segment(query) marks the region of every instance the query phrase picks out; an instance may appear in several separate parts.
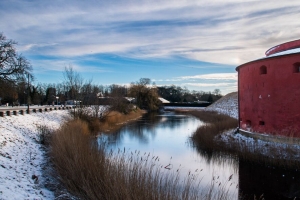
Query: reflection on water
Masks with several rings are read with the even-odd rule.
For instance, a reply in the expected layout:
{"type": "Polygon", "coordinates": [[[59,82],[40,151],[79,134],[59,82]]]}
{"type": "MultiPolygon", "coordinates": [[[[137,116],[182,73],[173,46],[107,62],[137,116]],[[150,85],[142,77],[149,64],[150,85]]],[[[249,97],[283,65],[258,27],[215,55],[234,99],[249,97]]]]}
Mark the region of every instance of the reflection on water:
{"type": "Polygon", "coordinates": [[[230,195],[235,197],[237,200],[238,191],[237,187],[238,183],[238,163],[236,159],[229,156],[218,154],[212,154],[200,153],[190,145],[190,137],[197,127],[201,126],[202,122],[191,116],[182,115],[171,112],[167,112],[163,114],[148,114],[136,122],[128,124],[114,134],[103,135],[101,139],[106,141],[111,149],[114,151],[125,148],[127,152],[138,150],[142,153],[149,153],[159,157],[159,160],[163,167],[170,164],[170,171],[180,169],[182,178],[186,177],[190,173],[198,173],[198,177],[202,179],[199,187],[206,187],[214,182],[217,187],[228,182],[229,177],[231,176],[230,185],[228,185],[230,195]]]}
{"type": "Polygon", "coordinates": [[[202,179],[199,187],[206,187],[213,183],[218,190],[222,185],[227,187],[230,195],[234,199],[238,199],[238,195],[242,195],[246,199],[253,199],[255,194],[258,200],[260,195],[264,194],[265,199],[292,199],[300,197],[300,174],[298,169],[288,171],[270,166],[263,166],[252,163],[250,164],[238,159],[236,156],[220,152],[212,152],[195,147],[191,143],[189,138],[196,129],[203,123],[194,117],[167,112],[163,114],[149,114],[136,122],[127,125],[114,134],[102,135],[101,139],[105,140],[113,151],[125,148],[127,152],[138,150],[141,154],[145,153],[158,156],[162,166],[166,166],[170,164],[170,171],[180,169],[182,178],[188,174],[197,172],[199,177],[202,179]]]}
{"type": "Polygon", "coordinates": [[[263,194],[265,199],[279,200],[288,199],[299,199],[300,195],[300,176],[299,169],[289,170],[285,170],[277,167],[271,166],[267,166],[259,164],[249,163],[241,160],[239,163],[239,176],[240,194],[244,196],[245,199],[253,199],[254,194],[257,198],[263,194]]]}

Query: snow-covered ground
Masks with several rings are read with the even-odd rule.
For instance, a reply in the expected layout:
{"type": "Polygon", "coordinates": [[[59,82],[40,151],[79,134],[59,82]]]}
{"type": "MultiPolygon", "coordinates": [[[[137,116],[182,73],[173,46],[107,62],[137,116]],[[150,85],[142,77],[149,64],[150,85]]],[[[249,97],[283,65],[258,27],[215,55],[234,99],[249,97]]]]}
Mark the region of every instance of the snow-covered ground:
{"type": "Polygon", "coordinates": [[[206,108],[205,110],[214,111],[227,115],[228,115],[234,118],[238,119],[238,92],[234,92],[226,95],[214,103],[207,107],[206,108]]]}
{"type": "Polygon", "coordinates": [[[54,192],[50,191],[44,187],[45,180],[45,176],[42,176],[43,169],[47,163],[44,155],[45,151],[43,147],[39,142],[41,140],[39,136],[40,132],[38,128],[40,126],[45,126],[52,130],[58,129],[64,121],[70,117],[67,110],[58,110],[49,112],[28,114],[16,116],[10,116],[0,117],[0,199],[54,199],[54,192]]]}

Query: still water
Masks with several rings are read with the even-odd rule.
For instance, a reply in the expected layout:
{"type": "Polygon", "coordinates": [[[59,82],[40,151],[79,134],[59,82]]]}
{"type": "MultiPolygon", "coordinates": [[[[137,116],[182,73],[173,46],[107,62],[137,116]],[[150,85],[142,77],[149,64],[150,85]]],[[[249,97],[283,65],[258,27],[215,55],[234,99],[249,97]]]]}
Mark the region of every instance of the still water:
{"type": "Polygon", "coordinates": [[[238,199],[238,195],[243,195],[245,199],[253,199],[255,194],[258,200],[260,195],[263,194],[265,199],[293,199],[300,196],[300,175],[297,169],[289,171],[270,166],[262,166],[255,164],[246,162],[239,160],[236,156],[213,152],[206,152],[200,148],[196,148],[191,144],[190,137],[197,128],[203,124],[197,118],[172,112],[166,112],[162,114],[148,114],[139,120],[135,122],[127,124],[123,128],[112,134],[102,135],[101,139],[107,141],[109,147],[114,151],[126,149],[126,152],[140,151],[142,155],[143,153],[150,154],[159,157],[159,161],[162,166],[168,166],[167,168],[161,168],[166,171],[175,171],[180,168],[180,175],[182,179],[190,173],[197,173],[201,181],[199,187],[207,187],[213,183],[216,190],[223,185],[229,193],[230,199],[238,199]]]}

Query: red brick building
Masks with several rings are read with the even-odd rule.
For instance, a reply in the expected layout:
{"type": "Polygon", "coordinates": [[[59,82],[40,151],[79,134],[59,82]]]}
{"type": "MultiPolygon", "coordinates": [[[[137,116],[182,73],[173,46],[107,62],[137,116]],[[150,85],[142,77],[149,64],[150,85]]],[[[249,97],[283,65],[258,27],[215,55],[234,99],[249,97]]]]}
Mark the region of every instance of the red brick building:
{"type": "Polygon", "coordinates": [[[253,132],[289,136],[300,137],[300,39],[275,46],[266,52],[266,57],[243,64],[237,67],[238,75],[238,88],[239,110],[239,123],[240,129],[253,132]]]}

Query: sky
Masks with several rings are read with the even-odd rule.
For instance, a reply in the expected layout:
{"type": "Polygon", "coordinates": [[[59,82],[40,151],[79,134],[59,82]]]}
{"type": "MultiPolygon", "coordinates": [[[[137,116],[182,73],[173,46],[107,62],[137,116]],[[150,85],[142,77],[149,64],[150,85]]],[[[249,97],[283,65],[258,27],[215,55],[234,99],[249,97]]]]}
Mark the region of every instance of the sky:
{"type": "Polygon", "coordinates": [[[300,1],[296,0],[283,1],[279,0],[176,0],[114,0],[110,1],[98,0],[53,0],[49,1],[33,0],[0,0],[0,30],[7,38],[18,42],[17,51],[28,59],[32,65],[36,83],[60,83],[64,81],[63,73],[66,67],[70,66],[86,80],[92,80],[94,84],[108,85],[113,84],[127,85],[142,78],[149,78],[159,86],[175,85],[198,91],[212,91],[217,88],[224,95],[230,92],[237,91],[237,73],[234,69],[239,65],[265,56],[265,51],[276,45],[293,40],[299,39],[300,27],[300,1]]]}

